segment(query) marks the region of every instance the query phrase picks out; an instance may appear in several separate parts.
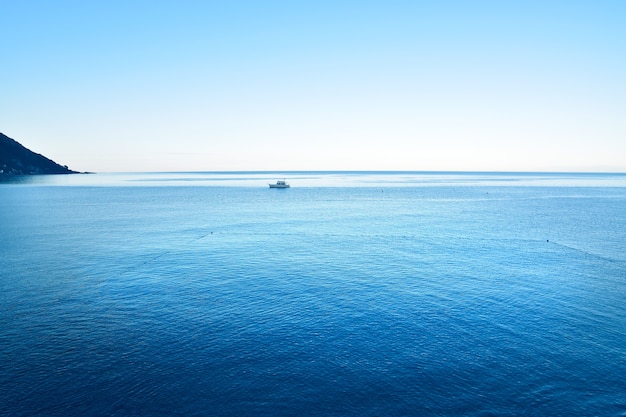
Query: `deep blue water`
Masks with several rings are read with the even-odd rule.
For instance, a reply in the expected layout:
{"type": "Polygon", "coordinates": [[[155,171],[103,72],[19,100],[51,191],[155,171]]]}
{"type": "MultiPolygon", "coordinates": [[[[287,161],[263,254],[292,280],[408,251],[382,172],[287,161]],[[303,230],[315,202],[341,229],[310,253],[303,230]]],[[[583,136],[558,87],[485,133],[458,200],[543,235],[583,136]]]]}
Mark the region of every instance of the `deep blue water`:
{"type": "Polygon", "coordinates": [[[0,186],[0,416],[486,416],[626,416],[626,175],[592,174],[386,173],[285,173],[292,189],[271,191],[265,184],[276,179],[268,173],[161,173],[22,178],[0,186]]]}

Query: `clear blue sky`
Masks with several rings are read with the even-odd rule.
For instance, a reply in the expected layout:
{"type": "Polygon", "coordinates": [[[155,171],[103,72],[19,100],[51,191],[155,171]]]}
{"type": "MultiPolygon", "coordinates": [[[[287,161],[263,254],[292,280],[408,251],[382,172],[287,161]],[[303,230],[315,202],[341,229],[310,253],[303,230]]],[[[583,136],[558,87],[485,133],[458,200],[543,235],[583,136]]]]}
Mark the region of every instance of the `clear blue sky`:
{"type": "Polygon", "coordinates": [[[74,169],[93,171],[236,170],[464,170],[626,171],[626,1],[393,1],[154,1],[0,1],[0,65],[0,131],[30,148],[74,169]]]}

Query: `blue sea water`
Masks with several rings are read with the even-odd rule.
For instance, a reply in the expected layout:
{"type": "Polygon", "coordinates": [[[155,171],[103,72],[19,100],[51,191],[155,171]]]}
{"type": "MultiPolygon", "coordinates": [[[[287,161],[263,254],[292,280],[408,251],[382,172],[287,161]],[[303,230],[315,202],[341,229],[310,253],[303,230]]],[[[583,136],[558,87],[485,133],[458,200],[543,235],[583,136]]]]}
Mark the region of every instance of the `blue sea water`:
{"type": "Polygon", "coordinates": [[[0,416],[17,416],[626,416],[626,174],[421,173],[373,172],[279,173],[202,173],[107,174],[16,178],[0,187],[0,416]],[[293,184],[289,190],[271,190],[266,186],[278,176],[293,184]]]}

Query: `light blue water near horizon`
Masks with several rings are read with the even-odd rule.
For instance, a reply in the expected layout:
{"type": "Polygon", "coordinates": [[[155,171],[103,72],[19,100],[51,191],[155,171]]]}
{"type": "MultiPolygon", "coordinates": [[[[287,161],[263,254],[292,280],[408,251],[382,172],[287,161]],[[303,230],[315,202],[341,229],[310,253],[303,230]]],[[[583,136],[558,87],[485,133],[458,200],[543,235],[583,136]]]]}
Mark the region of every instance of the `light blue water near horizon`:
{"type": "Polygon", "coordinates": [[[45,415],[157,416],[162,415],[330,415],[343,416],[626,415],[626,176],[620,174],[422,173],[256,173],[193,173],[103,174],[55,177],[28,177],[0,186],[0,298],[0,414],[10,416],[45,415]],[[293,185],[289,190],[270,190],[265,183],[284,177],[293,185]]]}

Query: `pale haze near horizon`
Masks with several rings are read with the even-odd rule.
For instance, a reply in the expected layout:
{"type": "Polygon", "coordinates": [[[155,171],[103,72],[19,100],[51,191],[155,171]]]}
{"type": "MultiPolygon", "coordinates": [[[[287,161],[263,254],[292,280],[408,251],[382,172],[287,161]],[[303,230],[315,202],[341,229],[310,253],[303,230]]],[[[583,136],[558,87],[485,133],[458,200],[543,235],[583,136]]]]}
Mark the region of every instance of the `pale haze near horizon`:
{"type": "Polygon", "coordinates": [[[626,171],[626,1],[332,1],[299,2],[119,1],[24,1],[0,3],[3,64],[1,68],[0,131],[31,149],[73,169],[83,171],[358,170],[603,171],[626,171]]]}

